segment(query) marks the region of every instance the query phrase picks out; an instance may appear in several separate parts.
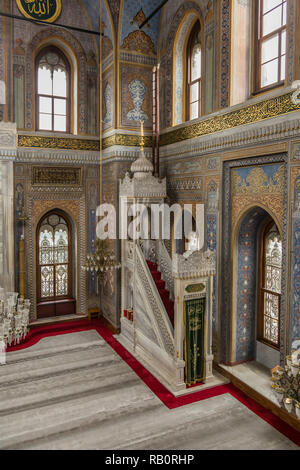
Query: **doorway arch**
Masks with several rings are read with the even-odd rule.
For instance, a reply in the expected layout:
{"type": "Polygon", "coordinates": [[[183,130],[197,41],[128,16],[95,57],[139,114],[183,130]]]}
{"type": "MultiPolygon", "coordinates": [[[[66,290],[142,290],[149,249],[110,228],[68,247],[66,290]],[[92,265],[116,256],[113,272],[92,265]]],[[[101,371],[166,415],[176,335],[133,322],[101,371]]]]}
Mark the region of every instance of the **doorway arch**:
{"type": "MultiPolygon", "coordinates": [[[[267,264],[265,251],[266,247],[265,241],[270,229],[274,229],[281,241],[281,234],[276,221],[264,207],[256,206],[244,212],[234,232],[233,247],[232,326],[232,338],[231,343],[232,363],[237,363],[255,360],[270,368],[274,366],[280,362],[279,342],[280,334],[280,310],[282,286],[280,277],[280,288],[273,292],[269,289],[268,294],[266,289],[269,285],[267,281],[267,264]],[[272,344],[266,337],[266,314],[268,307],[267,299],[272,297],[278,308],[277,318],[274,311],[274,324],[277,323],[278,344],[272,344]]],[[[281,264],[282,262],[282,247],[281,249],[281,264]]]]}
{"type": "Polygon", "coordinates": [[[72,222],[68,215],[63,211],[59,209],[54,209],[43,216],[38,223],[36,233],[36,240],[37,254],[36,259],[37,281],[37,319],[74,314],[76,313],[76,301],[73,294],[74,289],[73,282],[75,276],[74,255],[73,251],[74,243],[74,231],[72,222]]]}

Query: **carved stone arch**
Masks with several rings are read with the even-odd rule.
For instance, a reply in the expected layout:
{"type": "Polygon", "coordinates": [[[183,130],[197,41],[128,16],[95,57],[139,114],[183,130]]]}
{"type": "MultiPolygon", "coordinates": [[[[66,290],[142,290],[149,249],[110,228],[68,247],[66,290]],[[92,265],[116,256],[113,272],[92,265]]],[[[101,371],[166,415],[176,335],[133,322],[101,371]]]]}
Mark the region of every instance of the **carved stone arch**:
{"type": "MultiPolygon", "coordinates": [[[[173,17],[167,39],[167,44],[169,45],[165,62],[165,69],[168,75],[171,79],[165,81],[165,111],[166,109],[165,127],[170,127],[173,123],[173,103],[174,77],[171,71],[175,70],[175,59],[174,55],[175,49],[174,47],[177,36],[179,30],[185,27],[191,19],[190,15],[187,13],[191,12],[194,17],[191,23],[197,18],[204,18],[205,6],[200,7],[199,4],[193,1],[187,1],[181,5],[173,17]],[[186,21],[183,21],[184,17],[186,21]]],[[[176,107],[175,100],[175,95],[174,97],[174,116],[175,114],[176,107]]],[[[187,28],[186,35],[189,29],[187,28]]],[[[174,125],[176,121],[174,118],[174,125]]]]}
{"type": "MultiPolygon", "coordinates": [[[[74,96],[78,96],[78,100],[75,104],[74,109],[78,117],[74,116],[76,122],[78,118],[77,126],[73,127],[80,133],[85,134],[87,130],[87,58],[83,48],[76,38],[71,34],[64,30],[54,30],[51,28],[46,28],[36,34],[28,46],[26,53],[26,102],[25,125],[27,129],[33,129],[35,124],[34,109],[35,97],[35,57],[37,53],[44,46],[51,45],[52,41],[58,48],[60,44],[63,51],[70,57],[75,58],[76,76],[76,85],[78,93],[74,92],[74,96]]],[[[74,73],[74,62],[72,69],[74,73]]]]}

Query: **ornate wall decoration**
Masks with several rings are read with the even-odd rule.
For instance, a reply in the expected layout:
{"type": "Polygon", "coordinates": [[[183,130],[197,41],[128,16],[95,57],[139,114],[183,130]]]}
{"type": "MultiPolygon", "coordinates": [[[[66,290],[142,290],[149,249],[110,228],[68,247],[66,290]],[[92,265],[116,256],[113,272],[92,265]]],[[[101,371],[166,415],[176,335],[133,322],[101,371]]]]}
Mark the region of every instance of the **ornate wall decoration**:
{"type": "Polygon", "coordinates": [[[292,155],[291,153],[292,160],[296,161],[300,160],[300,142],[297,142],[292,144],[292,155]]]}
{"type": "Polygon", "coordinates": [[[284,208],[283,203],[285,178],[285,169],[283,165],[277,164],[235,169],[232,170],[231,182],[232,206],[232,224],[234,228],[239,218],[240,214],[244,211],[246,207],[260,205],[267,207],[271,210],[273,215],[280,224],[282,230],[283,214],[284,208]]]}
{"type": "Polygon", "coordinates": [[[140,128],[140,120],[145,120],[145,127],[152,128],[151,100],[152,72],[152,68],[139,67],[122,63],[121,68],[121,122],[123,126],[130,127],[140,128]]]}
{"type": "Polygon", "coordinates": [[[292,243],[293,246],[292,251],[292,273],[291,278],[292,282],[291,305],[290,330],[290,336],[291,334],[290,342],[300,339],[300,168],[295,168],[293,177],[291,183],[294,190],[293,200],[292,231],[293,236],[292,243]]]}
{"type": "Polygon", "coordinates": [[[168,190],[177,192],[196,191],[203,191],[203,177],[197,177],[193,178],[170,179],[168,179],[167,184],[168,190]]]}
{"type": "MultiPolygon", "coordinates": [[[[287,199],[287,164],[288,158],[286,154],[277,155],[224,162],[223,181],[222,239],[221,275],[222,289],[220,303],[220,324],[221,360],[229,363],[232,359],[232,314],[232,299],[236,292],[232,283],[232,256],[235,249],[233,245],[234,228],[235,214],[241,213],[241,207],[238,207],[238,199],[244,208],[244,212],[262,205],[278,222],[282,231],[283,255],[281,310],[280,328],[281,342],[281,359],[284,360],[286,354],[287,340],[285,333],[286,329],[287,295],[287,223],[288,214],[287,199]],[[263,168],[268,177],[265,181],[262,177],[256,189],[254,179],[251,184],[253,193],[246,195],[233,195],[233,180],[238,181],[233,176],[233,172],[238,172],[242,183],[247,180],[247,176],[259,167],[263,168]],[[273,199],[278,197],[279,210],[271,205],[273,199]],[[268,197],[265,187],[269,185],[272,190],[268,197]],[[278,195],[274,191],[274,185],[278,191],[278,195]],[[260,195],[258,188],[263,191],[260,195]],[[281,197],[279,193],[279,188],[281,188],[281,197]]],[[[234,356],[237,351],[233,350],[234,356]]],[[[235,339],[239,343],[239,338],[235,339]]]]}
{"type": "Polygon", "coordinates": [[[221,61],[220,65],[221,69],[221,87],[220,106],[225,109],[229,104],[229,98],[230,76],[230,52],[231,54],[230,45],[231,41],[230,37],[231,33],[231,9],[230,0],[222,0],[221,11],[221,51],[221,61]]]}
{"type": "Polygon", "coordinates": [[[112,88],[110,84],[111,83],[107,83],[104,89],[104,101],[105,107],[104,124],[112,124],[112,113],[113,109],[112,102],[112,88]]]}
{"type": "Polygon", "coordinates": [[[14,120],[17,124],[18,128],[25,128],[25,111],[24,113],[25,107],[24,105],[25,101],[25,64],[16,64],[16,62],[13,66],[14,94],[14,120]]]}
{"type": "Polygon", "coordinates": [[[290,93],[284,95],[266,100],[246,107],[210,118],[204,120],[198,123],[189,125],[185,127],[163,134],[160,139],[160,142],[162,146],[168,145],[197,137],[214,133],[228,129],[269,119],[295,111],[300,110],[300,105],[293,104],[290,93]]]}
{"type": "Polygon", "coordinates": [[[288,25],[289,37],[288,58],[287,56],[288,62],[288,83],[291,84],[294,80],[295,48],[295,40],[296,18],[296,11],[295,13],[296,5],[296,0],[289,0],[288,5],[288,25]]]}
{"type": "Polygon", "coordinates": [[[102,78],[103,82],[103,106],[102,110],[103,120],[103,126],[104,130],[110,129],[113,125],[114,119],[114,91],[113,93],[114,87],[114,67],[109,67],[103,74],[102,78]]]}
{"type": "Polygon", "coordinates": [[[219,168],[220,164],[220,160],[221,159],[213,157],[215,158],[207,158],[206,161],[206,166],[207,170],[215,170],[219,168]]]}
{"type": "Polygon", "coordinates": [[[112,15],[112,19],[113,17],[115,31],[118,31],[119,18],[120,14],[120,8],[121,0],[108,0],[108,4],[109,4],[112,15]]]}
{"type": "Polygon", "coordinates": [[[48,137],[33,135],[26,135],[18,134],[17,139],[17,147],[35,148],[56,149],[76,150],[89,151],[100,151],[100,145],[99,140],[81,139],[72,138],[54,137],[48,137]]]}
{"type": "Polygon", "coordinates": [[[121,47],[124,49],[132,51],[136,51],[140,53],[147,54],[155,54],[155,47],[150,37],[143,31],[138,30],[131,33],[125,38],[121,47]]]}
{"type": "Polygon", "coordinates": [[[140,122],[141,121],[146,121],[150,118],[148,116],[142,109],[145,99],[147,91],[146,87],[142,81],[138,79],[134,79],[128,86],[130,91],[132,102],[133,100],[134,109],[130,110],[127,114],[127,118],[128,120],[140,122]]]}
{"type": "MultiPolygon", "coordinates": [[[[125,44],[132,41],[132,45],[136,42],[137,46],[142,46],[143,50],[146,46],[145,53],[151,53],[155,54],[157,50],[157,46],[160,22],[160,16],[161,12],[159,12],[149,21],[148,25],[144,27],[142,31],[138,29],[139,24],[143,21],[142,18],[148,16],[160,4],[160,0],[153,0],[150,2],[146,0],[138,1],[134,0],[132,1],[126,1],[123,5],[122,24],[120,34],[120,45],[121,43],[123,48],[125,44]]],[[[139,49],[140,52],[143,52],[139,49]]]]}
{"type": "Polygon", "coordinates": [[[37,167],[32,167],[32,185],[52,185],[73,186],[71,187],[82,185],[82,168],[56,167],[49,167],[39,166],[37,167]]]}
{"type": "MultiPolygon", "coordinates": [[[[205,178],[206,198],[206,249],[216,252],[216,258],[217,260],[218,240],[218,215],[219,193],[219,178],[205,178]]],[[[212,300],[213,304],[212,308],[213,348],[213,353],[217,356],[219,347],[218,340],[218,320],[217,316],[218,296],[218,279],[216,274],[213,279],[213,285],[212,300]]]]}

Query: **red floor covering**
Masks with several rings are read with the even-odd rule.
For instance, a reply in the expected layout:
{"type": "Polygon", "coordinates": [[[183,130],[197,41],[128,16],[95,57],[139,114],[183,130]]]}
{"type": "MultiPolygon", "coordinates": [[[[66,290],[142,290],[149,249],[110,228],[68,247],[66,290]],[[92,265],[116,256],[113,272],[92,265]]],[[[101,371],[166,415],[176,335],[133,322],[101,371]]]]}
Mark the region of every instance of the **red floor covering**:
{"type": "Polygon", "coordinates": [[[179,397],[175,397],[148,371],[143,366],[115,339],[111,330],[106,327],[101,320],[97,321],[80,320],[80,321],[36,327],[31,330],[26,339],[22,344],[8,348],[7,352],[17,351],[28,348],[39,342],[42,338],[90,330],[96,330],[99,334],[107,343],[131,368],[143,381],[160,400],[170,409],[172,409],[228,393],[242,403],[249,409],[284,435],[300,447],[300,432],[295,430],[286,423],[242,392],[233,385],[229,384],[218,386],[179,397]]]}

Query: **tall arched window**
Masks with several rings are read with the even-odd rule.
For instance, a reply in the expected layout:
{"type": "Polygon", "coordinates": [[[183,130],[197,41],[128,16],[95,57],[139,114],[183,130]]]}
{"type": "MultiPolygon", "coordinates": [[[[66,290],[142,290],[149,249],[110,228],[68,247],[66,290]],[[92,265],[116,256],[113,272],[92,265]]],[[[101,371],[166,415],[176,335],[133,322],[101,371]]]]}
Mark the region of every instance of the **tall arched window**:
{"type": "Polygon", "coordinates": [[[53,211],[44,217],[39,224],[37,231],[37,239],[38,251],[37,255],[38,301],[38,317],[51,316],[74,313],[72,294],[72,227],[68,219],[59,211],[53,211]]]}
{"type": "Polygon", "coordinates": [[[261,233],[261,249],[260,260],[261,266],[260,277],[258,313],[258,339],[279,349],[280,343],[280,314],[281,292],[282,268],[282,242],[280,234],[276,225],[272,219],[266,224],[261,233]]]}
{"type": "Polygon", "coordinates": [[[202,71],[201,62],[202,58],[200,22],[197,21],[194,26],[190,35],[187,47],[187,119],[190,120],[198,118],[201,116],[202,101],[201,97],[202,91],[202,71]]]}
{"type": "Polygon", "coordinates": [[[286,76],[286,47],[287,25],[287,0],[256,0],[256,26],[255,31],[256,43],[255,78],[255,92],[284,84],[286,76]]]}
{"type": "Polygon", "coordinates": [[[36,118],[37,126],[37,130],[41,130],[53,132],[70,132],[70,66],[68,61],[63,53],[58,48],[51,46],[41,51],[36,59],[36,80],[37,84],[36,99],[36,106],[37,114],[36,118]]]}

